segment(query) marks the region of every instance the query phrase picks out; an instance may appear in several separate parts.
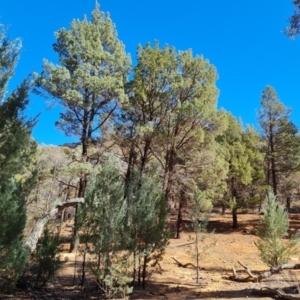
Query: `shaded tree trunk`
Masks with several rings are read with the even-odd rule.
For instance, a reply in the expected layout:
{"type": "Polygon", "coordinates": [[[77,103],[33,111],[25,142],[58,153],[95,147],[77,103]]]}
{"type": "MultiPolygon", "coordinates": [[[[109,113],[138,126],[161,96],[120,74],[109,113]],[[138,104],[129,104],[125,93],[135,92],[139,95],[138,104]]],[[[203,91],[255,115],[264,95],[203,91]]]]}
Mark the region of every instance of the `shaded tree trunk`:
{"type": "Polygon", "coordinates": [[[237,208],[234,207],[232,210],[232,215],[233,223],[232,228],[234,229],[238,229],[239,227],[237,217],[237,208]]]}
{"type": "Polygon", "coordinates": [[[179,201],[178,215],[177,219],[176,234],[176,238],[179,239],[181,234],[182,226],[182,215],[183,201],[182,196],[179,201]]]}

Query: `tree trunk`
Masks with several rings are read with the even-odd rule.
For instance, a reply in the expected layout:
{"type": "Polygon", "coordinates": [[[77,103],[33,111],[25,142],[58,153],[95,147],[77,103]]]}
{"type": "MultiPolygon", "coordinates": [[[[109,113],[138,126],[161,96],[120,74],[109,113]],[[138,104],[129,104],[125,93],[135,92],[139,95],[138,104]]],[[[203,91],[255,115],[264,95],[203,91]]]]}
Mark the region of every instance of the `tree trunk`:
{"type": "Polygon", "coordinates": [[[274,195],[277,196],[277,177],[276,166],[274,157],[275,153],[274,146],[273,126],[271,124],[269,129],[270,131],[270,136],[269,140],[270,144],[270,152],[271,157],[270,161],[271,165],[272,183],[274,195]]]}
{"type": "Polygon", "coordinates": [[[180,200],[178,212],[177,222],[176,231],[176,239],[179,239],[181,234],[182,222],[182,201],[180,200]]]}
{"type": "Polygon", "coordinates": [[[199,254],[198,239],[198,234],[196,231],[196,237],[195,242],[196,248],[195,246],[196,250],[195,248],[196,252],[196,284],[199,284],[199,254]]]}
{"type": "Polygon", "coordinates": [[[84,251],[83,257],[82,268],[82,276],[80,285],[83,286],[84,286],[85,282],[85,271],[86,261],[87,247],[86,247],[84,251]]]}
{"type": "MultiPolygon", "coordinates": [[[[88,127],[89,126],[88,113],[87,111],[84,111],[83,122],[81,136],[81,144],[82,148],[81,161],[83,163],[88,162],[88,148],[90,140],[91,137],[89,136],[88,127]]],[[[77,225],[77,221],[78,205],[76,205],[75,210],[74,222],[73,235],[71,239],[69,253],[73,252],[77,248],[78,240],[77,225]]],[[[78,197],[84,197],[86,187],[87,179],[85,174],[84,176],[80,178],[78,192],[78,197]]]]}
{"type": "Polygon", "coordinates": [[[25,243],[24,246],[29,249],[30,252],[33,252],[36,248],[38,241],[43,232],[45,226],[49,220],[55,218],[58,212],[62,211],[67,207],[78,205],[78,203],[84,203],[84,198],[74,198],[68,200],[64,203],[60,204],[55,207],[48,213],[46,213],[37,221],[35,226],[32,230],[25,243]]]}
{"type": "Polygon", "coordinates": [[[238,224],[237,215],[237,208],[233,208],[232,211],[233,224],[232,227],[233,229],[237,229],[239,228],[238,224]]]}
{"type": "MultiPolygon", "coordinates": [[[[78,222],[77,218],[78,212],[78,203],[75,207],[74,223],[73,234],[70,244],[70,249],[69,251],[70,253],[77,249],[78,241],[78,237],[77,226],[78,222]]],[[[83,198],[84,196],[85,191],[87,182],[86,176],[83,177],[85,178],[80,178],[79,184],[78,195],[79,198],[83,198]]]]}
{"type": "Polygon", "coordinates": [[[144,290],[145,288],[146,276],[147,260],[147,254],[146,256],[145,254],[143,263],[142,278],[142,284],[144,290]]]}

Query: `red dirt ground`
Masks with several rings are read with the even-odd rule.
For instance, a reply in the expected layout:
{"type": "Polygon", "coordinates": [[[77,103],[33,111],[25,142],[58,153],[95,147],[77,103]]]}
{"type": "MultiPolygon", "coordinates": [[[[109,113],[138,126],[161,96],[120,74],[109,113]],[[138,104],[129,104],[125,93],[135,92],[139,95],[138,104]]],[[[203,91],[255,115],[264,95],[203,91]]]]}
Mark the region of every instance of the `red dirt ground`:
{"type": "MultiPolygon", "coordinates": [[[[171,239],[161,262],[162,274],[153,274],[148,282],[146,289],[135,288],[133,294],[128,298],[137,300],[148,299],[169,299],[174,300],[209,299],[261,299],[266,300],[275,298],[263,297],[253,294],[253,290],[266,286],[273,288],[281,288],[292,285],[300,280],[300,270],[287,272],[270,277],[267,281],[260,283],[241,283],[228,280],[232,273],[232,267],[235,267],[240,275],[246,275],[238,262],[239,261],[249,266],[253,272],[268,270],[267,266],[261,261],[255,243],[257,239],[254,232],[260,216],[256,214],[239,214],[238,219],[240,226],[235,232],[231,228],[231,215],[214,213],[210,218],[208,231],[216,230],[213,236],[204,241],[204,245],[208,245],[214,239],[215,245],[208,254],[201,259],[200,284],[195,285],[196,271],[191,265],[185,268],[178,266],[172,257],[183,263],[194,263],[193,259],[189,253],[194,245],[188,244],[193,233],[183,232],[181,239],[171,239]]],[[[19,291],[13,296],[0,296],[0,299],[99,299],[96,294],[92,294],[87,291],[83,292],[76,286],[72,286],[75,273],[75,282],[78,283],[78,278],[74,269],[75,261],[75,254],[67,253],[67,245],[61,253],[62,266],[57,277],[49,286],[46,293],[29,292],[30,296],[23,291],[19,291]]],[[[290,234],[300,229],[300,214],[290,214],[291,221],[290,226],[290,234]]],[[[71,234],[72,226],[67,222],[64,228],[65,235],[71,234]]],[[[296,255],[290,258],[292,263],[299,263],[300,258],[296,255]]],[[[77,255],[77,266],[80,266],[81,257],[77,255]]]]}

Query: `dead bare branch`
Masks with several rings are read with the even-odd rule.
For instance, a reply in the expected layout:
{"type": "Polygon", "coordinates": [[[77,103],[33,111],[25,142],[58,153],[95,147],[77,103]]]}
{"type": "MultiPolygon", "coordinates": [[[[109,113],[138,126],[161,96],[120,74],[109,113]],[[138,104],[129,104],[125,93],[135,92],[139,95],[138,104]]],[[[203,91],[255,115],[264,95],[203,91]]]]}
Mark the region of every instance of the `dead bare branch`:
{"type": "Polygon", "coordinates": [[[274,274],[280,273],[282,270],[287,269],[300,269],[300,264],[284,264],[280,266],[275,267],[271,267],[269,271],[263,272],[257,275],[254,275],[251,270],[248,266],[238,261],[238,262],[245,270],[248,275],[248,277],[242,277],[238,275],[237,274],[235,268],[233,268],[233,276],[230,276],[229,279],[239,282],[246,282],[250,281],[255,282],[260,282],[268,278],[274,274]]]}

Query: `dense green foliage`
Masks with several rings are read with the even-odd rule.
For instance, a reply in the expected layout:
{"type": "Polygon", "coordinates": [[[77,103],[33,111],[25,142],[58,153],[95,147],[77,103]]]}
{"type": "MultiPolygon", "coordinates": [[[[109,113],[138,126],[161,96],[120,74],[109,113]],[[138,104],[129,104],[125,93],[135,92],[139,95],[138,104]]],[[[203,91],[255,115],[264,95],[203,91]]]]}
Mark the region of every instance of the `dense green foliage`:
{"type": "Polygon", "coordinates": [[[290,192],[287,188],[286,179],[289,175],[299,171],[300,163],[300,141],[297,128],[290,120],[291,109],[285,107],[285,106],[278,98],[275,89],[269,86],[262,92],[261,107],[258,118],[262,131],[262,136],[264,144],[262,151],[265,156],[265,171],[267,184],[271,186],[275,195],[281,194],[285,195],[290,192]]]}
{"type": "Polygon", "coordinates": [[[131,175],[127,189],[126,199],[127,203],[126,230],[129,235],[130,247],[133,254],[133,280],[137,280],[138,284],[145,286],[146,278],[149,277],[150,271],[149,263],[151,262],[151,268],[159,267],[159,262],[166,246],[168,242],[169,234],[167,230],[167,223],[168,209],[164,199],[164,195],[162,191],[162,184],[157,172],[151,170],[147,175],[141,176],[139,172],[135,170],[131,175]]]}
{"type": "Polygon", "coordinates": [[[233,218],[233,228],[238,229],[237,213],[238,209],[244,208],[248,208],[258,203],[260,199],[259,195],[260,195],[263,186],[261,181],[264,177],[263,166],[263,156],[259,148],[259,135],[252,127],[247,127],[245,131],[241,125],[232,115],[228,114],[228,128],[224,133],[218,137],[218,140],[226,152],[224,158],[228,164],[228,170],[226,182],[227,184],[227,189],[224,195],[223,204],[231,207],[233,218]]]}
{"type": "Polygon", "coordinates": [[[14,41],[10,42],[5,36],[5,30],[1,26],[0,37],[0,220],[0,286],[4,284],[6,288],[12,287],[22,272],[25,265],[27,252],[23,247],[23,232],[26,222],[26,201],[34,176],[33,157],[36,150],[36,144],[31,138],[31,131],[34,124],[34,120],[25,120],[24,111],[28,103],[29,84],[28,80],[24,80],[12,93],[8,95],[7,88],[8,82],[14,74],[14,70],[19,56],[20,45],[20,41],[14,41]]]}
{"type": "Polygon", "coordinates": [[[257,244],[259,250],[263,261],[264,262],[271,267],[275,267],[287,263],[291,255],[298,253],[296,247],[299,241],[297,236],[293,236],[288,240],[284,241],[283,239],[287,234],[289,227],[289,219],[288,214],[283,207],[278,205],[276,198],[272,192],[269,192],[267,197],[265,206],[263,210],[264,214],[261,219],[257,234],[260,239],[257,244]]]}
{"type": "Polygon", "coordinates": [[[148,268],[148,264],[151,260],[153,266],[157,263],[168,241],[167,224],[167,210],[157,175],[146,178],[141,178],[138,171],[131,180],[126,199],[124,196],[124,182],[112,159],[109,159],[104,163],[100,172],[94,171],[90,178],[86,192],[85,203],[81,206],[79,211],[78,228],[81,233],[81,239],[85,244],[84,253],[91,255],[94,259],[88,262],[102,290],[109,294],[113,291],[117,292],[118,288],[122,289],[137,277],[138,282],[142,282],[144,287],[148,268]]]}
{"type": "Polygon", "coordinates": [[[42,237],[38,242],[36,251],[32,255],[31,259],[29,260],[28,267],[29,276],[33,278],[35,282],[35,286],[45,286],[48,281],[56,274],[61,263],[58,255],[59,247],[61,243],[61,239],[59,237],[59,233],[51,233],[48,227],[45,227],[44,232],[42,237]]]}
{"type": "MultiPolygon", "coordinates": [[[[41,74],[35,74],[34,89],[36,94],[51,98],[62,107],[57,125],[65,134],[77,137],[79,148],[40,147],[38,151],[30,135],[36,120],[26,118],[24,112],[29,102],[30,80],[26,79],[10,94],[7,87],[18,61],[21,44],[19,40],[9,41],[2,25],[0,35],[0,289],[13,287],[24,270],[29,251],[24,245],[24,237],[42,220],[50,217],[50,213],[59,209],[63,220],[65,209],[63,202],[75,197],[84,198],[83,205],[74,204],[75,214],[74,236],[80,236],[80,250],[83,257],[81,269],[81,285],[85,284],[86,268],[92,271],[102,296],[108,298],[123,296],[136,284],[144,287],[151,273],[160,269],[159,262],[170,237],[168,218],[170,210],[177,213],[176,237],[180,238],[184,212],[189,216],[195,235],[194,253],[196,257],[198,283],[201,253],[206,253],[201,243],[206,236],[204,215],[216,205],[231,209],[234,230],[238,228],[237,214],[241,210],[252,209],[262,202],[269,186],[278,198],[291,196],[299,185],[300,141],[298,129],[290,120],[291,111],[278,98],[274,88],[267,86],[262,95],[258,119],[261,133],[250,126],[245,126],[227,111],[217,109],[218,91],[216,85],[217,69],[201,55],[194,55],[192,50],[178,51],[169,46],[160,47],[158,42],[137,46],[137,63],[133,67],[109,15],[101,12],[97,1],[91,19],[73,20],[69,29],[62,28],[55,33],[56,41],[53,46],[58,58],[57,66],[45,59],[41,74]]],[[[283,242],[289,226],[288,217],[273,194],[269,193],[258,231],[259,241],[257,245],[264,262],[271,266],[277,266],[288,261],[297,242],[296,238],[283,242]]],[[[35,286],[44,286],[59,268],[58,253],[59,237],[51,235],[47,226],[28,264],[30,276],[22,276],[27,280],[35,279],[35,286]]],[[[290,35],[298,34],[298,20],[296,16],[291,22],[290,35]]],[[[299,0],[294,0],[297,15],[299,0]]]]}
{"type": "Polygon", "coordinates": [[[56,124],[68,135],[78,136],[81,140],[82,146],[82,156],[88,156],[87,148],[95,137],[101,127],[113,113],[120,103],[126,101],[127,97],[124,92],[124,81],[127,75],[130,61],[124,50],[124,46],[117,38],[115,27],[108,14],[105,14],[99,10],[99,6],[97,3],[95,9],[92,13],[92,18],[90,22],[85,18],[81,21],[74,19],[70,25],[70,30],[63,28],[58,31],[55,35],[57,40],[53,47],[59,58],[60,65],[55,65],[45,60],[43,66],[43,70],[41,74],[36,76],[36,92],[51,96],[61,104],[64,109],[60,115],[60,119],[56,124]]]}
{"type": "MultiPolygon", "coordinates": [[[[123,255],[118,252],[126,248],[126,236],[124,233],[124,222],[126,211],[126,202],[123,196],[124,195],[122,179],[112,160],[108,159],[104,164],[100,172],[94,171],[91,176],[87,186],[84,205],[80,206],[77,225],[80,232],[81,240],[85,243],[84,253],[92,255],[92,260],[88,264],[96,278],[98,283],[101,287],[101,290],[107,294],[124,287],[130,279],[126,273],[126,266],[122,265],[126,261],[127,255],[127,251],[123,255]]],[[[85,274],[83,268],[83,281],[85,274]]]]}

